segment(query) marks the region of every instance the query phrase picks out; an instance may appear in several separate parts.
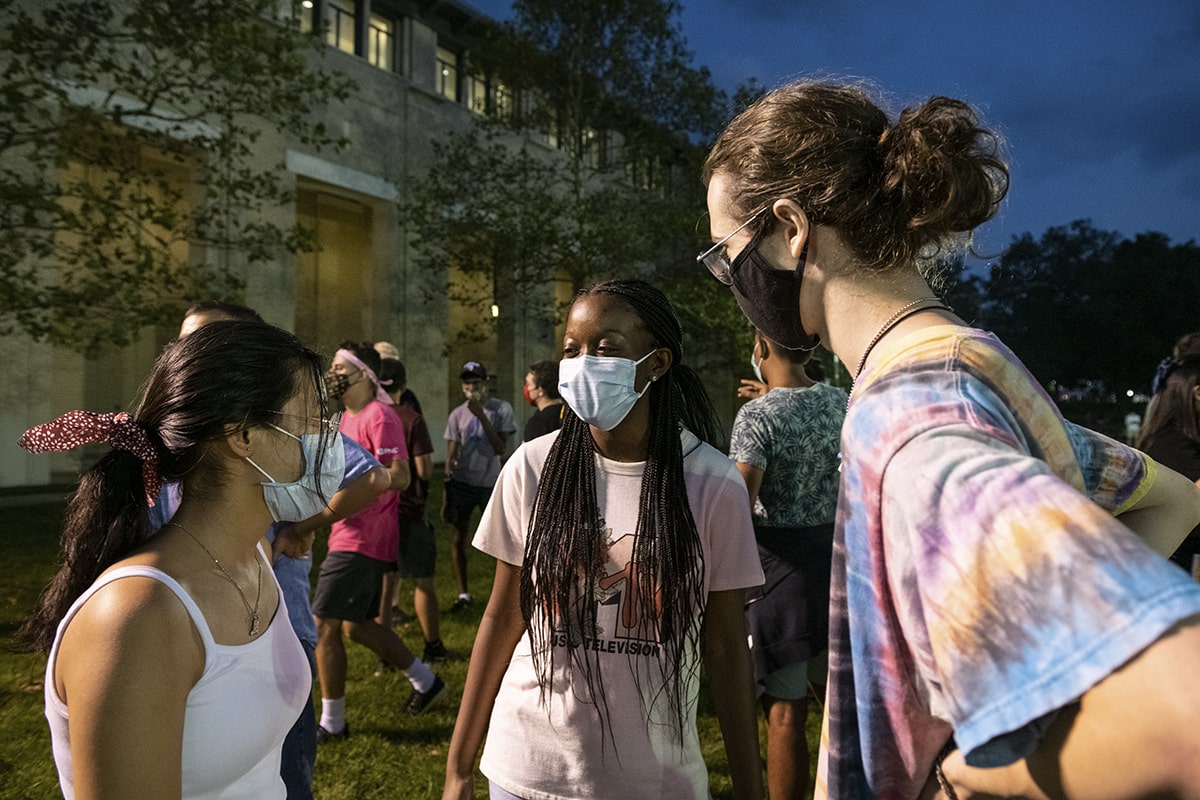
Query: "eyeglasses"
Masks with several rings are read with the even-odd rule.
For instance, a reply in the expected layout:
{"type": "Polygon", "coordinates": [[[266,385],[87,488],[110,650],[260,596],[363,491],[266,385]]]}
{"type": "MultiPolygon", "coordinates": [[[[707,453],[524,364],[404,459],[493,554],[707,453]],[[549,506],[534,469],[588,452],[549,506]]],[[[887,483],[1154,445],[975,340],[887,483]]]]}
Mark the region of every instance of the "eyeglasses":
{"type": "Polygon", "coordinates": [[[338,433],[340,429],[340,423],[343,415],[340,411],[332,414],[327,418],[323,420],[319,418],[310,417],[277,411],[271,412],[277,414],[282,417],[288,417],[294,419],[303,420],[308,424],[313,424],[320,428],[320,432],[326,435],[332,435],[338,433]]]}
{"type": "Polygon", "coordinates": [[[696,260],[704,264],[713,276],[725,285],[732,285],[732,266],[727,254],[725,244],[734,236],[753,222],[765,212],[771,208],[772,204],[767,204],[755,212],[743,223],[707,250],[697,256],[696,260]]]}

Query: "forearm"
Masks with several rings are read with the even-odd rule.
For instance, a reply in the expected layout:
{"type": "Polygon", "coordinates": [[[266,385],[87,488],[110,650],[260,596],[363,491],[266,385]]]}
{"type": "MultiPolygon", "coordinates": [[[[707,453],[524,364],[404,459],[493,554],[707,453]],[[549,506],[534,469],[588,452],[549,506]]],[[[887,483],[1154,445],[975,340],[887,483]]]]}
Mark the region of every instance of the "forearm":
{"type": "Polygon", "coordinates": [[[407,489],[411,481],[411,473],[407,461],[398,459],[390,464],[388,468],[390,481],[388,488],[395,491],[403,491],[407,489]]]}
{"type": "Polygon", "coordinates": [[[753,674],[744,621],[743,592],[737,590],[710,593],[704,631],[704,656],[706,671],[711,680],[717,675],[721,686],[712,692],[714,704],[722,734],[734,789],[734,796],[737,800],[758,799],[762,797],[761,772],[753,674]]]}
{"type": "Polygon", "coordinates": [[[473,774],[475,761],[486,733],[496,697],[510,658],[524,630],[519,607],[519,567],[498,561],[492,593],[478,629],[472,651],[458,714],[448,751],[446,771],[448,780],[466,778],[473,774]]]}
{"type": "Polygon", "coordinates": [[[1200,656],[1200,617],[1193,617],[1173,629],[1084,694],[1079,703],[1063,710],[1037,751],[1025,761],[997,770],[967,768],[960,753],[952,753],[943,766],[946,776],[954,782],[961,800],[1000,797],[1063,798],[1083,800],[1121,800],[1139,797],[1178,798],[1188,800],[1200,799],[1200,734],[1194,722],[1200,715],[1200,693],[1187,678],[1200,656]]]}
{"type": "Polygon", "coordinates": [[[431,454],[425,454],[420,456],[416,456],[413,461],[415,467],[416,477],[421,480],[427,481],[431,479],[433,475],[433,463],[431,454]]]}
{"type": "Polygon", "coordinates": [[[1192,529],[1200,523],[1200,488],[1186,477],[1156,463],[1155,478],[1148,492],[1140,500],[1127,510],[1120,514],[1119,519],[1164,557],[1171,555],[1192,529]]]}
{"type": "Polygon", "coordinates": [[[390,487],[391,475],[385,467],[376,467],[361,475],[336,492],[329,500],[327,506],[322,512],[307,519],[295,523],[293,527],[297,534],[307,535],[347,517],[368,506],[390,487]]]}
{"type": "Polygon", "coordinates": [[[480,417],[486,439],[496,454],[502,457],[505,455],[507,447],[507,441],[505,436],[498,432],[485,415],[480,417]]]}

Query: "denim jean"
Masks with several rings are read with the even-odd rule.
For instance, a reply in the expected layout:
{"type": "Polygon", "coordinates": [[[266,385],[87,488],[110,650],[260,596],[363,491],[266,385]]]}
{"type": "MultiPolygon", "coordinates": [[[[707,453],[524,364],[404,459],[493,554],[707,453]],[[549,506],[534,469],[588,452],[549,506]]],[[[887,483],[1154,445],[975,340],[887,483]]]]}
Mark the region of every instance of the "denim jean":
{"type": "MultiPolygon", "coordinates": [[[[280,773],[286,787],[288,800],[313,800],[312,788],[312,779],[317,747],[316,742],[316,733],[317,721],[311,692],[308,701],[297,720],[285,738],[282,748],[280,773]]],[[[313,674],[314,686],[316,681],[315,652],[315,643],[301,639],[301,643],[308,658],[313,674]]]]}

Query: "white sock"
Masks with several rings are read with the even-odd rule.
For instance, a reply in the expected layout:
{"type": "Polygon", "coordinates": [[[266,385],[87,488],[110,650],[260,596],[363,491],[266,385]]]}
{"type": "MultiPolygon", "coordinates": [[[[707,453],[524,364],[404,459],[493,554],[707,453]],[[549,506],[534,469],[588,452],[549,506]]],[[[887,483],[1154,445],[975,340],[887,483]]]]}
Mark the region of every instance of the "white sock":
{"type": "Polygon", "coordinates": [[[405,669],[404,673],[416,691],[423,693],[429,690],[433,686],[436,676],[430,667],[414,656],[413,661],[409,668],[405,669]]]}
{"type": "Polygon", "coordinates": [[[469,593],[459,593],[458,599],[463,600],[470,601],[473,599],[469,593]]]}
{"type": "Polygon", "coordinates": [[[345,696],[334,699],[322,699],[322,711],[319,723],[320,727],[331,733],[339,733],[345,728],[345,696]]]}

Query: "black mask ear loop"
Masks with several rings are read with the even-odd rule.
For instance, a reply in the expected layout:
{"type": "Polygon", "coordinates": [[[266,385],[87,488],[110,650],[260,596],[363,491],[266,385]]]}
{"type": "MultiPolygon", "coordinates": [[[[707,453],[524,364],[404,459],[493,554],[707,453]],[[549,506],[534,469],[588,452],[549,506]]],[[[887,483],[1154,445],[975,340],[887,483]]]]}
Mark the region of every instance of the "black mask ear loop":
{"type": "Polygon", "coordinates": [[[813,350],[819,343],[819,338],[804,330],[799,312],[799,294],[807,253],[807,241],[803,248],[794,271],[774,269],[757,250],[768,229],[764,226],[731,264],[731,287],[738,305],[750,321],[769,339],[790,350],[813,350]]]}

